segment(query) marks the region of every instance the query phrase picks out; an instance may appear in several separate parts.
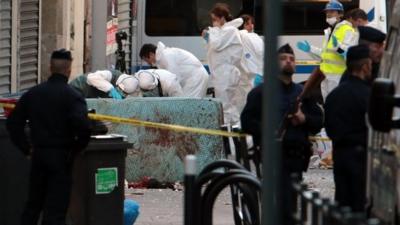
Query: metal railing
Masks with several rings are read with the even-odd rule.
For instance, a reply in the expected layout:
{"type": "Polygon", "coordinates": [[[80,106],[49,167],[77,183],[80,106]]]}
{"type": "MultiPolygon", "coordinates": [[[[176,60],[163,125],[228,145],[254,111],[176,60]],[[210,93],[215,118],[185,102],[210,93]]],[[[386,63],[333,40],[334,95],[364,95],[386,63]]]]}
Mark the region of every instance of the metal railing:
{"type": "MultiPolygon", "coordinates": [[[[232,214],[235,225],[257,225],[261,224],[261,165],[261,153],[259,149],[248,148],[245,138],[224,138],[224,146],[225,156],[235,160],[222,159],[212,163],[207,166],[197,175],[195,171],[196,165],[196,160],[195,156],[187,156],[185,164],[186,168],[185,177],[185,225],[212,225],[213,211],[213,207],[216,199],[223,189],[230,187],[230,192],[232,200],[232,214]]],[[[322,198],[318,192],[310,190],[307,185],[303,183],[300,176],[292,174],[292,185],[290,193],[290,213],[293,225],[381,225],[379,219],[371,219],[367,218],[365,213],[353,213],[349,207],[339,207],[336,202],[328,198],[322,198]]],[[[241,132],[234,128],[223,127],[223,130],[230,131],[241,132]]]]}
{"type": "Polygon", "coordinates": [[[322,198],[318,192],[309,190],[306,184],[302,183],[300,177],[293,174],[292,179],[291,206],[293,225],[379,225],[380,221],[377,219],[368,219],[365,213],[355,213],[351,211],[351,208],[347,207],[339,207],[336,202],[328,198],[322,198]]]}

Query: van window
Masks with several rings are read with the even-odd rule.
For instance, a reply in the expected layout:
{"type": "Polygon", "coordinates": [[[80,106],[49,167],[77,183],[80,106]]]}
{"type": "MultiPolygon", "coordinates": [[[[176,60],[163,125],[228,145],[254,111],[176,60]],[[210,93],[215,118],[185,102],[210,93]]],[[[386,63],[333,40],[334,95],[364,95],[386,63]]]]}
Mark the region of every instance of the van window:
{"type": "Polygon", "coordinates": [[[148,36],[199,36],[204,28],[210,26],[210,19],[209,12],[215,3],[220,2],[227,3],[231,8],[231,12],[234,17],[239,16],[243,5],[242,0],[146,0],[146,10],[145,31],[148,36]]]}
{"type": "Polygon", "coordinates": [[[231,15],[235,18],[240,16],[242,11],[243,5],[243,0],[198,0],[197,2],[198,10],[198,14],[197,16],[199,28],[202,30],[207,27],[211,25],[211,22],[209,12],[217,2],[220,3],[225,3],[229,5],[230,7],[231,15]]]}
{"type": "MultiPolygon", "coordinates": [[[[282,25],[282,33],[285,35],[321,35],[323,31],[327,26],[325,19],[324,9],[327,1],[322,2],[317,0],[283,0],[282,3],[282,16],[283,20],[282,25]]],[[[263,20],[262,13],[262,5],[263,0],[255,0],[255,9],[254,13],[256,17],[256,27],[255,29],[257,33],[262,33],[263,20]]],[[[340,1],[343,5],[346,11],[355,8],[359,6],[359,0],[348,0],[346,1],[340,1]]]]}
{"type": "Polygon", "coordinates": [[[186,36],[199,35],[200,32],[197,26],[196,5],[196,0],[146,0],[146,8],[145,31],[148,36],[186,36]]]}
{"type": "MultiPolygon", "coordinates": [[[[231,9],[231,13],[233,17],[238,17],[242,14],[249,14],[255,17],[256,24],[255,31],[260,34],[262,33],[263,23],[263,18],[262,13],[264,0],[146,0],[146,10],[145,31],[148,36],[199,36],[202,30],[210,25],[210,21],[209,12],[215,3],[220,2],[227,3],[231,9]]],[[[327,1],[313,0],[283,0],[282,4],[283,8],[283,35],[320,35],[327,26],[325,19],[324,8],[327,1]]],[[[359,6],[359,0],[343,0],[342,3],[346,11],[355,8],[359,6]]]]}

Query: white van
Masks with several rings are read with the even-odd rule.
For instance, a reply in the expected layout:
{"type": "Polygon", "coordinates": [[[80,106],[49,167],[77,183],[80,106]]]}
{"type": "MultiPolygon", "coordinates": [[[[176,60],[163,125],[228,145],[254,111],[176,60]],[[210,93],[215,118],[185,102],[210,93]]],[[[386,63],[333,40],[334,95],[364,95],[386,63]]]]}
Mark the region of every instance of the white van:
{"type": "MultiPolygon", "coordinates": [[[[243,14],[249,14],[254,16],[256,21],[256,32],[260,34],[262,33],[263,22],[261,13],[263,0],[139,0],[135,2],[136,16],[133,21],[132,40],[133,45],[131,59],[132,64],[131,70],[135,71],[146,66],[139,58],[139,52],[142,45],[146,43],[151,43],[156,44],[159,40],[168,46],[182,48],[191,52],[195,55],[207,66],[206,57],[205,42],[200,36],[202,30],[210,25],[209,11],[216,2],[224,2],[230,5],[233,16],[237,17],[243,14]]],[[[323,10],[325,5],[329,1],[313,0],[283,0],[283,35],[281,38],[281,43],[288,43],[295,48],[297,42],[303,40],[307,40],[315,46],[321,46],[323,38],[323,30],[327,27],[323,10]]],[[[342,2],[346,10],[358,7],[362,8],[367,12],[371,24],[385,31],[387,22],[386,17],[386,0],[343,0],[342,2]]],[[[296,49],[297,63],[297,73],[305,75],[310,73],[317,64],[308,55],[296,49]]]]}

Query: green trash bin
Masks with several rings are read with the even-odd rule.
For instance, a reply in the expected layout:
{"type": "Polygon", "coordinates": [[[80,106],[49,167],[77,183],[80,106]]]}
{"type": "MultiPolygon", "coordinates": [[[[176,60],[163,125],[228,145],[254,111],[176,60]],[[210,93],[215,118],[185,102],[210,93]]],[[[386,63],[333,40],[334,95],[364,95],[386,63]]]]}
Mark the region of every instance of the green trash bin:
{"type": "Polygon", "coordinates": [[[73,225],[123,225],[124,191],[125,169],[125,159],[127,154],[127,150],[133,145],[123,140],[123,137],[112,135],[104,135],[102,136],[96,136],[92,138],[87,148],[78,155],[75,160],[73,172],[73,182],[70,206],[69,210],[70,224],[73,225]]]}
{"type": "Polygon", "coordinates": [[[0,225],[16,225],[20,224],[20,219],[27,200],[28,195],[30,162],[22,153],[22,152],[15,147],[10,140],[6,127],[6,117],[0,115],[0,183],[0,225]]]}

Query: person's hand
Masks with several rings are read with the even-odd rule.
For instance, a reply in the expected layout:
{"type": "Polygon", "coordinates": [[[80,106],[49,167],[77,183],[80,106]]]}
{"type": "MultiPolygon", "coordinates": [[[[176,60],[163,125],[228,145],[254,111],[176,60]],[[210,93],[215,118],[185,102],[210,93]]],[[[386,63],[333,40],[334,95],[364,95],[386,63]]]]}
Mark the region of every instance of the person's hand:
{"type": "Polygon", "coordinates": [[[347,51],[345,51],[339,54],[346,60],[347,58],[347,51]]]}
{"type": "Polygon", "coordinates": [[[207,41],[208,43],[209,37],[208,29],[204,29],[202,32],[202,35],[203,39],[207,41]]]}
{"type": "Polygon", "coordinates": [[[112,99],[122,100],[123,98],[121,94],[114,88],[112,88],[109,92],[109,97],[114,98],[112,99]]]}
{"type": "Polygon", "coordinates": [[[298,111],[294,114],[293,114],[290,116],[292,125],[294,126],[298,126],[304,124],[306,122],[306,118],[304,113],[303,113],[301,109],[301,105],[300,103],[298,111]]]}
{"type": "Polygon", "coordinates": [[[306,41],[301,41],[297,42],[297,48],[302,51],[308,53],[311,51],[311,46],[308,41],[304,40],[306,41]]]}

